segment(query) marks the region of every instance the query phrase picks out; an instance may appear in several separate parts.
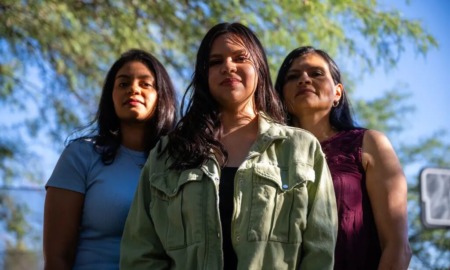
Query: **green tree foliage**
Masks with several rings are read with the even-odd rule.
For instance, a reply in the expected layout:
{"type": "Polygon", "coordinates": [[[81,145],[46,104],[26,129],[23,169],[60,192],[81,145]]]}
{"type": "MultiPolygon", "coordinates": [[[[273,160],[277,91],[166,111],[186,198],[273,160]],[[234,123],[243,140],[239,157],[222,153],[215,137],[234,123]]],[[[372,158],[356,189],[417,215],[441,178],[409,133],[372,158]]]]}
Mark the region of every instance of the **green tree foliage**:
{"type": "MultiPolygon", "coordinates": [[[[351,59],[354,74],[355,65],[362,75],[380,66],[388,68],[396,64],[407,44],[420,54],[424,54],[437,43],[418,21],[403,18],[398,10],[387,9],[374,0],[272,0],[250,1],[240,0],[196,1],[156,0],[152,1],[78,0],[61,1],[51,0],[1,0],[0,5],[0,93],[0,113],[11,115],[12,126],[0,122],[0,129],[7,131],[0,133],[0,174],[3,178],[3,183],[19,178],[40,178],[42,174],[36,174],[39,168],[22,167],[25,161],[29,164],[31,159],[39,159],[39,155],[30,154],[34,149],[27,146],[39,144],[58,150],[69,132],[90,120],[95,112],[103,79],[108,68],[120,53],[130,48],[142,48],[155,54],[167,67],[181,94],[190,78],[193,68],[196,51],[205,32],[216,23],[224,21],[240,21],[255,30],[265,46],[271,66],[272,76],[276,75],[279,64],[288,52],[299,45],[313,45],[320,48],[324,48],[339,60],[351,59]]],[[[402,134],[401,116],[413,110],[411,106],[402,103],[408,95],[392,90],[384,97],[371,101],[354,100],[355,108],[361,123],[389,133],[402,134]]],[[[450,165],[448,160],[436,160],[435,155],[440,148],[439,136],[432,136],[421,145],[401,145],[402,156],[414,158],[420,155],[429,157],[427,165],[450,165]]],[[[428,243],[440,250],[449,246],[448,241],[441,245],[433,235],[427,237],[418,224],[412,240],[417,241],[417,252],[428,243]]],[[[417,181],[410,183],[413,195],[417,196],[417,181]]],[[[407,158],[403,160],[405,166],[415,161],[407,158]]],[[[419,216],[415,212],[411,223],[417,222],[419,216]]],[[[441,154],[450,152],[447,145],[441,154]]]]}
{"type": "Polygon", "coordinates": [[[24,189],[0,189],[0,235],[2,235],[0,242],[0,251],[2,255],[0,258],[0,269],[42,269],[42,256],[40,251],[42,244],[42,225],[36,222],[42,219],[42,211],[32,211],[36,208],[36,204],[41,205],[34,198],[43,198],[44,193],[42,190],[24,189]]]}

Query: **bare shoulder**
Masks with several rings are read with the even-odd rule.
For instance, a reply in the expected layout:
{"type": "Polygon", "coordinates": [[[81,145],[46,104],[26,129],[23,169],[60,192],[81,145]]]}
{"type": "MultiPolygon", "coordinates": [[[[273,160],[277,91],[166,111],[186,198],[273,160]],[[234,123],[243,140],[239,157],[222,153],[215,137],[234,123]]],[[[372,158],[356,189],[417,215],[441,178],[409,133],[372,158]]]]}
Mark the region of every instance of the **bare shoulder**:
{"type": "Polygon", "coordinates": [[[380,147],[388,145],[391,146],[391,144],[389,140],[385,134],[379,131],[370,129],[365,132],[363,142],[363,147],[369,148],[374,147],[380,147]]]}
{"type": "Polygon", "coordinates": [[[364,152],[372,153],[373,154],[379,151],[387,150],[388,149],[392,149],[392,145],[387,136],[383,133],[379,131],[375,130],[367,130],[364,135],[362,147],[364,152]]]}
{"type": "Polygon", "coordinates": [[[373,130],[367,130],[364,135],[362,147],[362,156],[363,162],[366,168],[369,166],[374,166],[382,162],[391,161],[397,159],[395,152],[391,143],[387,136],[383,133],[379,131],[373,130]]]}

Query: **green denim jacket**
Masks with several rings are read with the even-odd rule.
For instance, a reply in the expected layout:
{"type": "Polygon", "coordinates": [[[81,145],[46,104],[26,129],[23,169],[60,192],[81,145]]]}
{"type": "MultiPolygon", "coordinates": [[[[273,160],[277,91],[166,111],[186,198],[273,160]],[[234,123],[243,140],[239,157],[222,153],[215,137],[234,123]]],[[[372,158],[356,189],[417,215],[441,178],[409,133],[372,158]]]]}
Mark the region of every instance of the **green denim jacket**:
{"type": "MultiPolygon", "coordinates": [[[[238,259],[238,269],[333,269],[334,251],[337,233],[337,218],[335,196],[331,177],[320,145],[313,135],[303,130],[274,123],[260,113],[259,122],[259,134],[246,159],[238,169],[235,177],[234,210],[232,225],[232,243],[238,259]]],[[[139,185],[127,219],[121,244],[121,256],[120,265],[122,270],[157,269],[204,269],[211,270],[223,268],[222,238],[220,217],[218,207],[218,188],[221,170],[213,154],[206,164],[198,168],[181,171],[168,170],[167,155],[159,156],[156,149],[164,149],[168,139],[164,137],[152,151],[142,172],[139,185]]]]}

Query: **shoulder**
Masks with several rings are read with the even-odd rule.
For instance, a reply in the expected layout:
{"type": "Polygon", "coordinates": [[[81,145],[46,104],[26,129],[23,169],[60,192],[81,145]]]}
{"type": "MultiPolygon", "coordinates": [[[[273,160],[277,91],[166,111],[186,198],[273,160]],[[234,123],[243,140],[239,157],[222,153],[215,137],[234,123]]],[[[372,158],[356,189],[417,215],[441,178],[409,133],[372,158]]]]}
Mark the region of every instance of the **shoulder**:
{"type": "Polygon", "coordinates": [[[87,137],[89,138],[80,138],[70,141],[67,145],[66,144],[65,151],[77,152],[94,151],[95,149],[95,138],[87,137]]]}
{"type": "Polygon", "coordinates": [[[160,138],[152,149],[151,148],[150,155],[161,155],[161,153],[164,153],[168,151],[164,151],[167,147],[169,142],[169,138],[168,135],[163,135],[165,136],[161,136],[160,138]]]}
{"type": "Polygon", "coordinates": [[[282,126],[281,124],[280,128],[281,132],[286,138],[286,142],[294,147],[299,151],[303,151],[303,152],[307,151],[311,154],[316,151],[323,152],[319,141],[313,134],[306,130],[299,128],[287,126],[282,126]]]}
{"type": "Polygon", "coordinates": [[[92,163],[97,161],[95,160],[101,159],[101,149],[95,143],[95,138],[81,138],[72,141],[66,146],[61,156],[72,161],[76,161],[80,163],[87,164],[92,163]]]}
{"type": "Polygon", "coordinates": [[[93,140],[82,138],[84,139],[77,139],[72,141],[68,144],[59,158],[55,167],[46,185],[49,186],[73,190],[78,192],[85,193],[87,182],[87,177],[94,163],[101,164],[95,161],[100,160],[100,155],[95,152],[93,140]]]}
{"type": "Polygon", "coordinates": [[[388,161],[393,161],[397,159],[395,152],[391,143],[387,136],[383,133],[379,131],[373,130],[367,130],[364,135],[362,149],[362,158],[365,165],[373,166],[377,166],[377,164],[382,164],[388,161]]]}
{"type": "Polygon", "coordinates": [[[297,139],[305,140],[313,142],[316,142],[317,140],[315,136],[313,134],[306,130],[301,128],[293,127],[277,123],[272,123],[272,128],[268,130],[269,134],[273,135],[282,136],[286,136],[288,140],[289,139],[294,140],[299,140],[297,139]]]}
{"type": "Polygon", "coordinates": [[[97,160],[101,159],[101,155],[99,153],[95,148],[95,141],[90,138],[81,138],[69,142],[62,152],[59,158],[58,163],[63,164],[70,164],[75,165],[78,167],[82,167],[89,166],[97,160]]]}
{"type": "Polygon", "coordinates": [[[273,138],[279,138],[282,143],[274,143],[273,145],[278,153],[283,153],[282,155],[286,156],[290,156],[292,160],[296,160],[300,162],[310,164],[314,164],[318,159],[324,159],[324,155],[320,144],[316,137],[310,132],[300,128],[293,127],[287,126],[280,124],[273,124],[273,127],[268,130],[264,136],[268,136],[273,138]]]}
{"type": "Polygon", "coordinates": [[[82,145],[86,146],[88,145],[93,146],[95,144],[96,140],[96,138],[94,137],[82,137],[80,138],[79,138],[72,140],[67,144],[70,145],[82,145]]]}
{"type": "Polygon", "coordinates": [[[278,136],[285,137],[289,140],[290,139],[294,140],[301,139],[309,141],[317,141],[314,135],[308,131],[300,128],[294,127],[279,123],[267,116],[262,112],[260,112],[259,128],[259,132],[271,136],[278,136]]]}
{"type": "Polygon", "coordinates": [[[167,149],[167,148],[169,141],[169,137],[166,135],[161,137],[152,149],[149,154],[149,156],[147,160],[147,163],[156,164],[157,162],[159,166],[163,164],[165,164],[168,159],[169,155],[167,149]]]}
{"type": "Polygon", "coordinates": [[[385,134],[381,132],[376,130],[369,129],[364,133],[363,144],[363,151],[364,149],[370,151],[372,151],[381,148],[387,147],[391,147],[391,144],[389,140],[385,134]]]}

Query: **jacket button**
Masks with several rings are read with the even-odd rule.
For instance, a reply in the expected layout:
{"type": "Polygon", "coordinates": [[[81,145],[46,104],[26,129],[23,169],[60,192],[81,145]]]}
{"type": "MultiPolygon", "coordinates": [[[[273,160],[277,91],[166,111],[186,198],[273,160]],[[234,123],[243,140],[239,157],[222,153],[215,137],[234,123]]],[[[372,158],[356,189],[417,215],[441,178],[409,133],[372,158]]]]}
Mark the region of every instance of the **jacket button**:
{"type": "Polygon", "coordinates": [[[217,233],[217,237],[220,238],[220,233],[217,233]]]}

